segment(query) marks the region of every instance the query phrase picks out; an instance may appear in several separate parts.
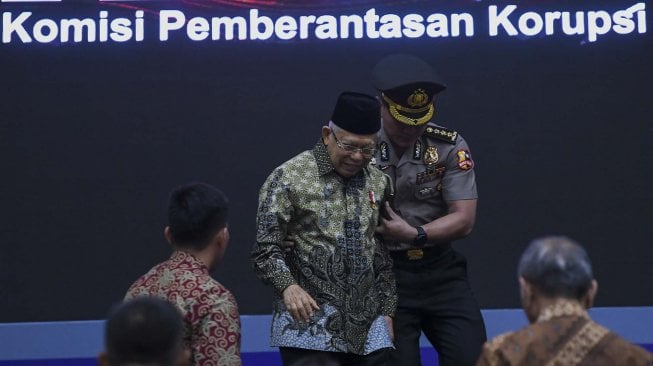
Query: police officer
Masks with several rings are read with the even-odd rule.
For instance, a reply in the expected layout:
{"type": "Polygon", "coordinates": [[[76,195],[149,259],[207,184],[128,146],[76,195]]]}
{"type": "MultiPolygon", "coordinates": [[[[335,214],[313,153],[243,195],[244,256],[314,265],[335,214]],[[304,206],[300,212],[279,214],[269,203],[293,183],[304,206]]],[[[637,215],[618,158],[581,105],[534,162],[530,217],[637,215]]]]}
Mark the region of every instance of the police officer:
{"type": "Polygon", "coordinates": [[[396,351],[393,355],[395,365],[420,365],[419,338],[422,330],[438,353],[440,365],[473,365],[478,357],[486,337],[485,327],[479,308],[468,283],[465,258],[451,247],[452,241],[465,237],[471,232],[475,221],[477,198],[473,161],[467,143],[456,131],[432,123],[436,113],[435,96],[446,87],[426,62],[414,56],[396,54],[387,56],[377,63],[372,72],[373,84],[380,94],[383,125],[375,158],[379,168],[389,176],[394,183],[394,203],[387,204],[385,216],[377,230],[383,237],[393,257],[398,293],[398,307],[394,321],[396,351]]]}

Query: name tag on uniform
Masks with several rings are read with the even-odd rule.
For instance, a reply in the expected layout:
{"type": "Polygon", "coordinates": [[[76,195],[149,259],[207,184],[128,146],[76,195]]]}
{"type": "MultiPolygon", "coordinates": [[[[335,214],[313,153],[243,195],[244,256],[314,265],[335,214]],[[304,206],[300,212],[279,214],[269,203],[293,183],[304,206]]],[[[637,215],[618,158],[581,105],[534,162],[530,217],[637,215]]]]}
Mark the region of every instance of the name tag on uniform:
{"type": "Polygon", "coordinates": [[[419,190],[419,194],[422,196],[426,196],[432,194],[435,190],[437,188],[433,187],[424,187],[426,188],[422,188],[419,190]]]}

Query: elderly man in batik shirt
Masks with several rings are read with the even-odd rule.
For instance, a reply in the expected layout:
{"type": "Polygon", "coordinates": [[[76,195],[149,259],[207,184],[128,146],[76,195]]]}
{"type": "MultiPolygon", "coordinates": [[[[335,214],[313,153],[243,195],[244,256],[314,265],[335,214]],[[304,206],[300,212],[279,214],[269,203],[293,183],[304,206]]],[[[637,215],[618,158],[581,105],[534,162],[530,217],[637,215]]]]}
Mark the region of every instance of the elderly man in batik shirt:
{"type": "Polygon", "coordinates": [[[272,327],[272,346],[279,346],[283,363],[289,365],[305,356],[326,351],[345,365],[379,365],[384,363],[392,343],[392,319],[396,305],[396,293],[391,261],[386,250],[374,235],[386,185],[385,175],[371,164],[380,125],[379,103],[372,97],[358,93],[345,92],[339,97],[329,125],[322,127],[322,137],[313,148],[298,155],[275,169],[261,188],[259,199],[257,242],[251,253],[256,274],[276,290],[272,327]],[[288,254],[284,255],[281,242],[290,234],[296,243],[288,254]]]}
{"type": "Polygon", "coordinates": [[[575,365],[653,365],[653,355],[642,348],[633,344],[591,320],[586,310],[592,305],[598,286],[596,281],[593,277],[591,264],[586,252],[580,245],[565,237],[546,237],[534,241],[526,250],[521,258],[518,271],[523,307],[531,325],[521,330],[501,335],[486,343],[477,365],[558,365],[562,366],[575,365]]]}
{"type": "Polygon", "coordinates": [[[125,300],[141,296],[152,296],[165,299],[175,305],[182,314],[185,325],[184,343],[191,350],[191,366],[241,366],[240,351],[241,328],[237,303],[232,293],[220,283],[211,277],[209,272],[221,262],[229,241],[227,222],[228,202],[226,196],[218,189],[207,184],[195,183],[180,187],[172,192],[168,210],[168,219],[169,223],[164,232],[167,241],[172,244],[175,250],[169,259],[157,265],[136,281],[128,290],[125,300]]]}

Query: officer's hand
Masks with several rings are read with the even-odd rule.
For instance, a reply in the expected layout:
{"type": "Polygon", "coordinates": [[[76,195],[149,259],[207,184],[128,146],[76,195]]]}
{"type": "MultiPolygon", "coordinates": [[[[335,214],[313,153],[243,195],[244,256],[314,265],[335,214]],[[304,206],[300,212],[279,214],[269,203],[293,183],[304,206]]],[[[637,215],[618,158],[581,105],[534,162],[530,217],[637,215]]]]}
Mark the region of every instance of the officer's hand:
{"type": "Polygon", "coordinates": [[[298,285],[289,285],[283,292],[284,303],[286,307],[295,321],[302,321],[309,322],[315,311],[320,309],[315,300],[303,289],[298,285]]]}
{"type": "Polygon", "coordinates": [[[389,316],[384,316],[384,320],[385,320],[388,327],[389,334],[392,341],[394,342],[395,337],[394,334],[393,319],[389,316]]]}
{"type": "Polygon", "coordinates": [[[416,231],[414,227],[409,224],[394,211],[390,206],[388,202],[385,202],[385,209],[389,219],[381,217],[381,224],[375,230],[376,233],[382,235],[384,240],[395,241],[407,243],[411,243],[416,235],[416,231]]]}
{"type": "Polygon", "coordinates": [[[281,247],[286,254],[290,252],[294,247],[296,244],[295,240],[293,235],[289,234],[282,240],[281,245],[281,247]]]}

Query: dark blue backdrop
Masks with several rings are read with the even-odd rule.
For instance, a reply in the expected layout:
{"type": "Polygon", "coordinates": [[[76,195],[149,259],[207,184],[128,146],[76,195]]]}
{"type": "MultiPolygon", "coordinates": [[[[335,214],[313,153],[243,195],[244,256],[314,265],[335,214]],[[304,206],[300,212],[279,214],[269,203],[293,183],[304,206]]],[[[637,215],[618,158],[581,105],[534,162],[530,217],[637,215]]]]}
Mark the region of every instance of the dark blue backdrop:
{"type": "MultiPolygon", "coordinates": [[[[425,58],[435,66],[450,87],[437,102],[437,123],[459,131],[470,144],[475,159],[480,198],[476,231],[455,246],[468,256],[472,286],[483,308],[519,307],[515,274],[516,260],[529,239],[552,232],[570,235],[588,247],[601,287],[597,306],[640,306],[653,304],[653,292],[644,290],[641,284],[652,283],[653,192],[653,129],[650,98],[652,45],[650,34],[609,34],[590,44],[583,36],[489,37],[484,22],[489,3],[469,1],[401,1],[391,5],[373,2],[329,7],[325,12],[337,14],[364,14],[368,8],[397,13],[470,12],[476,19],[475,37],[271,41],[193,42],[180,36],[161,43],[147,31],[144,42],[0,44],[0,203],[0,322],[101,319],[136,277],[170,254],[162,235],[168,191],[177,185],[196,179],[220,186],[232,199],[231,247],[216,277],[236,294],[243,314],[269,313],[271,291],[259,283],[249,265],[249,251],[253,243],[258,189],[274,166],[314,144],[340,90],[372,91],[368,72],[376,60],[390,52],[410,52],[425,58]]],[[[56,4],[0,4],[2,11],[28,9],[39,15],[70,17],[97,16],[100,9],[133,17],[134,10],[113,5],[64,1],[56,4]]],[[[624,9],[635,3],[626,1],[552,1],[543,6],[521,1],[519,6],[535,10],[624,9]]],[[[221,7],[215,1],[207,8],[172,2],[146,2],[148,9],[179,8],[191,14],[247,14],[246,7],[221,7]]],[[[268,15],[317,13],[319,6],[305,8],[288,1],[285,8],[261,7],[268,15]]],[[[145,22],[156,22],[156,13],[147,12],[145,22]]]]}

